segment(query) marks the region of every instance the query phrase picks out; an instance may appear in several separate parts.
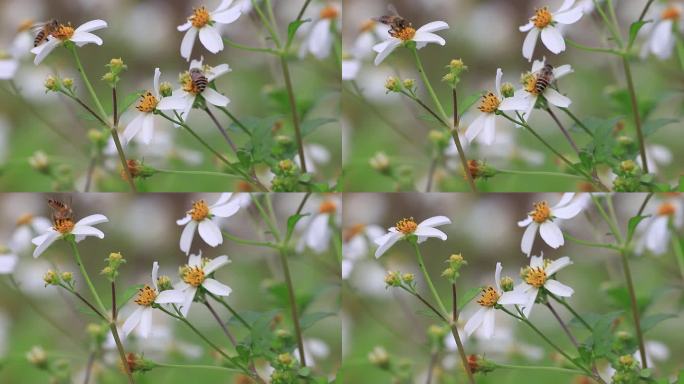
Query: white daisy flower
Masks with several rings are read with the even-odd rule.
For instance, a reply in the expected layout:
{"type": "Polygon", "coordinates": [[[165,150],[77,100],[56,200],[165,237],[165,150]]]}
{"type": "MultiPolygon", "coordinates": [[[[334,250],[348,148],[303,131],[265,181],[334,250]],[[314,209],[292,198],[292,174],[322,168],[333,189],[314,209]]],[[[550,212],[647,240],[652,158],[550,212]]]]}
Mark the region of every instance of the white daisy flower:
{"type": "Polygon", "coordinates": [[[489,92],[482,97],[481,103],[478,108],[481,113],[468,127],[464,135],[470,143],[477,137],[480,136],[480,142],[485,145],[490,145],[494,143],[496,130],[496,124],[497,118],[504,118],[496,115],[496,111],[508,111],[525,110],[528,105],[522,98],[504,97],[501,90],[501,80],[503,75],[502,70],[498,67],[495,81],[496,93],[489,92]]]}
{"type": "Polygon", "coordinates": [[[0,275],[5,274],[12,274],[14,271],[18,260],[18,256],[10,249],[0,245],[0,275]]]}
{"type": "Polygon", "coordinates": [[[134,301],[139,306],[127,319],[124,323],[122,329],[125,338],[139,325],[140,336],[146,339],[149,335],[152,327],[152,322],[153,304],[182,304],[185,298],[184,293],[179,290],[172,289],[160,291],[158,284],[158,271],[159,267],[158,262],[154,261],[151,274],[152,280],[152,286],[146,285],[139,290],[137,297],[134,301]]]}
{"type": "Polygon", "coordinates": [[[514,291],[504,292],[500,285],[502,266],[500,262],[497,262],[495,273],[495,287],[490,285],[483,289],[481,298],[476,302],[482,306],[466,323],[464,329],[467,338],[476,330],[481,328],[480,334],[484,338],[488,339],[493,336],[495,327],[495,314],[497,305],[521,305],[527,303],[527,297],[519,292],[514,291]]]}
{"type": "Polygon", "coordinates": [[[451,220],[444,216],[434,216],[423,221],[419,224],[415,222],[413,218],[403,219],[397,222],[395,226],[388,229],[389,232],[373,240],[378,246],[375,253],[375,257],[378,258],[381,256],[398,241],[415,235],[419,244],[430,238],[438,238],[443,241],[447,240],[447,235],[434,227],[451,224],[451,220]]]}
{"type": "Polygon", "coordinates": [[[514,291],[522,294],[526,296],[526,302],[523,306],[523,314],[528,318],[538,295],[540,289],[543,288],[554,295],[562,297],[570,297],[575,292],[572,288],[565,285],[553,278],[556,273],[562,269],[572,264],[570,258],[566,256],[553,261],[546,259],[542,256],[532,256],[530,262],[530,266],[523,271],[523,282],[515,287],[514,291]]]}
{"type": "Polygon", "coordinates": [[[521,32],[527,32],[522,49],[523,57],[532,62],[533,55],[538,38],[540,34],[543,43],[553,54],[559,54],[565,50],[565,42],[561,32],[556,24],[562,24],[567,25],[576,23],[583,16],[583,11],[581,7],[571,8],[576,0],[564,0],[562,6],[555,12],[551,12],[548,7],[544,7],[536,9],[535,14],[526,25],[518,27],[521,32]]]}
{"type": "Polygon", "coordinates": [[[300,220],[298,224],[298,228],[302,233],[296,247],[297,252],[301,252],[308,248],[319,254],[328,250],[334,229],[331,224],[340,225],[340,200],[333,196],[322,201],[318,206],[317,212],[300,220]]]}
{"type": "Polygon", "coordinates": [[[44,217],[36,216],[29,214],[24,214],[19,217],[16,222],[16,227],[11,236],[9,243],[10,247],[18,252],[22,252],[26,250],[30,247],[32,238],[37,234],[45,232],[52,224],[50,220],[44,217]]]}
{"type": "Polygon", "coordinates": [[[180,311],[185,318],[188,313],[197,291],[200,286],[216,296],[227,296],[231,293],[232,289],[212,278],[208,277],[218,269],[230,263],[229,257],[225,255],[219,256],[209,261],[203,259],[201,253],[197,255],[190,255],[188,264],[181,268],[181,275],[182,281],[177,284],[174,288],[183,292],[184,298],[182,305],[181,303],[180,311]]]}
{"type": "Polygon", "coordinates": [[[639,240],[636,245],[636,253],[642,253],[645,249],[656,255],[662,255],[669,249],[670,241],[670,223],[676,228],[681,228],[684,224],[684,205],[680,198],[673,198],[658,203],[657,209],[652,216],[642,221],[637,228],[640,235],[639,240]]]}
{"type": "Polygon", "coordinates": [[[684,10],[683,5],[672,3],[664,8],[660,8],[660,14],[656,17],[653,25],[648,27],[650,34],[642,49],[641,56],[645,57],[651,54],[662,60],[670,58],[675,47],[677,28],[684,33],[684,10]]]}
{"type": "Polygon", "coordinates": [[[234,0],[222,0],[221,4],[213,12],[209,12],[204,6],[194,9],[193,14],[189,17],[186,23],[177,27],[178,31],[182,32],[186,32],[181,43],[180,52],[182,57],[189,61],[192,53],[196,38],[199,32],[199,38],[203,46],[212,53],[216,54],[224,49],[223,40],[215,24],[222,24],[226,25],[234,22],[241,16],[242,12],[239,6],[230,7],[234,0]]]}
{"type": "Polygon", "coordinates": [[[200,236],[209,246],[214,247],[222,244],[223,240],[221,230],[218,223],[218,218],[227,218],[232,216],[240,210],[240,202],[235,200],[231,201],[232,193],[222,193],[220,197],[213,205],[209,205],[203,200],[196,201],[192,205],[192,209],[188,211],[185,217],[176,221],[179,226],[185,226],[182,232],[180,240],[180,249],[187,254],[189,254],[191,246],[196,230],[198,230],[200,236]]]}
{"type": "Polygon", "coordinates": [[[373,46],[385,39],[389,31],[389,26],[383,24],[371,19],[370,19],[362,24],[359,34],[352,44],[351,53],[357,59],[362,60],[368,58],[373,51],[373,46]]]}
{"type": "Polygon", "coordinates": [[[0,80],[9,80],[13,79],[19,67],[19,61],[13,56],[2,51],[0,51],[0,80]]]}
{"type": "MultiPolygon", "coordinates": [[[[538,94],[537,82],[540,72],[546,66],[545,59],[541,61],[534,61],[531,71],[522,77],[523,88],[515,92],[511,102],[516,104],[523,103],[527,106],[522,114],[525,119],[529,120],[531,113],[535,106],[539,97],[542,96],[551,104],[560,108],[568,108],[572,102],[569,98],[561,94],[550,85],[543,88],[542,92],[538,94]]],[[[563,65],[552,69],[553,80],[557,80],[573,72],[571,65],[563,65]]]]}
{"type": "Polygon", "coordinates": [[[35,54],[34,63],[36,65],[40,64],[54,49],[68,41],[72,41],[79,47],[92,43],[99,45],[103,44],[102,39],[90,32],[102,29],[107,27],[107,23],[102,20],[93,20],[83,24],[75,29],[70,25],[60,24],[56,31],[49,35],[46,42],[38,46],[31,49],[31,53],[35,54]]]}
{"type": "Polygon", "coordinates": [[[347,279],[351,274],[356,262],[366,257],[370,250],[370,241],[383,235],[385,230],[381,227],[376,225],[370,225],[358,224],[349,228],[344,232],[343,236],[342,253],[343,257],[342,266],[342,278],[347,279]]]}
{"type": "Polygon", "coordinates": [[[187,105],[178,98],[167,97],[163,98],[160,93],[160,79],[161,73],[159,68],[155,68],[155,71],[152,91],[147,91],[142,95],[136,108],[137,110],[135,118],[127,125],[123,133],[123,137],[126,143],[130,142],[139,133],[141,133],[141,141],[148,146],[153,139],[155,120],[162,118],[154,114],[154,110],[182,110],[187,105]]]}
{"type": "Polygon", "coordinates": [[[374,62],[376,66],[381,63],[398,47],[410,41],[416,42],[417,49],[421,49],[430,43],[435,43],[443,46],[447,43],[443,38],[433,33],[442,30],[448,29],[449,25],[443,21],[435,21],[427,24],[415,30],[410,24],[402,29],[389,30],[390,38],[372,47],[374,51],[378,53],[374,62]]]}
{"type": "Polygon", "coordinates": [[[170,105],[181,105],[184,107],[180,109],[180,114],[183,120],[187,120],[188,115],[194,104],[197,97],[200,96],[210,104],[221,107],[225,107],[230,103],[230,99],[210,87],[208,84],[212,82],[217,78],[227,73],[232,71],[228,64],[222,64],[215,67],[211,67],[207,65],[203,65],[203,57],[199,61],[193,60],[190,65],[189,71],[181,75],[180,79],[182,87],[174,91],[172,96],[161,99],[170,105]],[[198,88],[197,84],[193,81],[190,72],[194,70],[200,70],[207,79],[207,85],[205,89],[198,88]]]}
{"type": "Polygon", "coordinates": [[[552,248],[556,249],[565,244],[562,231],[558,225],[559,219],[569,219],[574,217],[582,211],[586,200],[580,198],[574,199],[575,193],[565,193],[557,204],[552,207],[545,200],[534,204],[534,210],[529,213],[527,218],[518,222],[518,227],[527,227],[523,235],[521,243],[521,249],[529,258],[538,230],[542,239],[552,248]]]}
{"type": "Polygon", "coordinates": [[[101,214],[94,214],[81,219],[75,223],[72,218],[58,219],[55,220],[52,227],[47,228],[46,232],[32,239],[32,243],[37,246],[33,253],[33,257],[36,258],[42,254],[48,247],[58,239],[62,239],[70,235],[74,235],[77,242],[78,242],[90,236],[94,236],[103,239],[105,233],[92,226],[98,224],[105,223],[109,221],[107,217],[101,214]]]}
{"type": "Polygon", "coordinates": [[[330,54],[336,38],[334,30],[339,28],[340,26],[338,21],[341,13],[339,4],[335,3],[329,3],[319,11],[318,18],[309,26],[304,31],[307,35],[303,41],[299,51],[299,57],[303,58],[309,53],[320,60],[326,59],[330,54]]]}

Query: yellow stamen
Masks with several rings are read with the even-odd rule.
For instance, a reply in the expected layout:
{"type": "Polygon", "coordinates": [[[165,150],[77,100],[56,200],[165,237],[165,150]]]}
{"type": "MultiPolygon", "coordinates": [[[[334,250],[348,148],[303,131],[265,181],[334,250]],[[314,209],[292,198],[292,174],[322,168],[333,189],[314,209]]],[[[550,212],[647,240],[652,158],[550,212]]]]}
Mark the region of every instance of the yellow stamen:
{"type": "Polygon", "coordinates": [[[194,8],[193,15],[187,19],[192,23],[193,27],[198,28],[198,29],[202,28],[211,22],[211,17],[209,11],[203,6],[198,8],[194,8]]]}
{"type": "Polygon", "coordinates": [[[68,218],[64,219],[56,219],[54,222],[53,229],[58,232],[62,234],[66,234],[70,233],[73,229],[75,224],[72,219],[68,218]]]}
{"type": "Polygon", "coordinates": [[[205,273],[200,267],[196,266],[197,267],[187,267],[184,269],[182,278],[184,282],[192,286],[197,287],[201,285],[205,278],[205,273]]]}
{"type": "Polygon", "coordinates": [[[417,228],[417,224],[413,218],[412,217],[410,218],[405,218],[396,223],[395,228],[400,232],[406,235],[413,233],[416,229],[417,228]]]}
{"type": "Polygon", "coordinates": [[[490,92],[485,95],[482,98],[480,106],[477,108],[482,112],[487,113],[491,113],[495,112],[498,108],[501,102],[497,96],[494,93],[490,92]]]}
{"type": "Polygon", "coordinates": [[[662,12],[661,17],[664,20],[669,20],[678,21],[681,16],[681,10],[677,7],[673,5],[669,7],[662,12]]]}
{"type": "Polygon", "coordinates": [[[661,216],[673,216],[676,212],[676,208],[674,204],[667,202],[662,204],[661,204],[658,209],[658,215],[661,216]]]}
{"type": "Polygon", "coordinates": [[[135,299],[135,303],[142,306],[151,306],[154,302],[157,296],[156,290],[148,285],[146,285],[139,290],[137,298],[135,299]]]}
{"type": "Polygon", "coordinates": [[[331,5],[324,7],[320,12],[320,18],[323,19],[335,19],[338,17],[339,13],[338,9],[335,7],[331,5]]]}
{"type": "Polygon", "coordinates": [[[154,111],[159,102],[157,98],[148,90],[141,98],[136,108],[141,112],[148,113],[154,111]]]}
{"type": "Polygon", "coordinates": [[[185,74],[181,75],[181,83],[184,91],[195,95],[201,94],[202,92],[196,85],[194,81],[192,79],[188,71],[185,74]]]}
{"type": "Polygon", "coordinates": [[[525,90],[529,93],[535,94],[537,93],[536,86],[537,78],[534,74],[530,73],[526,73],[528,74],[523,75],[521,81],[525,90]]]}
{"type": "Polygon", "coordinates": [[[52,36],[63,41],[69,40],[73,35],[74,33],[74,29],[70,24],[64,25],[65,24],[60,24],[58,28],[52,33],[52,36]]]}
{"type": "Polygon", "coordinates": [[[542,8],[538,8],[535,12],[535,16],[531,20],[536,28],[541,29],[546,27],[552,23],[552,15],[547,6],[542,8]]]}
{"type": "Polygon", "coordinates": [[[200,200],[193,203],[191,211],[186,212],[191,216],[192,220],[197,221],[201,221],[207,218],[210,214],[208,206],[204,200],[200,200]]]}
{"type": "Polygon", "coordinates": [[[416,31],[413,27],[407,27],[400,30],[395,31],[393,36],[405,42],[411,40],[415,37],[416,31]]]}
{"type": "Polygon", "coordinates": [[[496,305],[500,296],[497,292],[492,286],[488,286],[482,290],[482,294],[481,298],[477,301],[481,306],[488,307],[492,307],[496,305]]]}
{"type": "Polygon", "coordinates": [[[337,207],[336,203],[330,200],[329,200],[322,202],[319,208],[319,212],[322,213],[333,213],[336,211],[337,207]]]}
{"type": "Polygon", "coordinates": [[[22,215],[17,219],[16,224],[18,226],[29,225],[33,219],[33,215],[29,213],[27,213],[22,215]]]}
{"type": "Polygon", "coordinates": [[[537,267],[535,268],[529,268],[525,277],[525,281],[530,285],[536,288],[540,288],[546,283],[547,277],[545,270],[541,267],[537,267]]]}
{"type": "Polygon", "coordinates": [[[534,204],[534,210],[529,213],[529,215],[536,223],[540,224],[545,222],[551,218],[551,211],[549,206],[546,201],[542,201],[534,204]]]}

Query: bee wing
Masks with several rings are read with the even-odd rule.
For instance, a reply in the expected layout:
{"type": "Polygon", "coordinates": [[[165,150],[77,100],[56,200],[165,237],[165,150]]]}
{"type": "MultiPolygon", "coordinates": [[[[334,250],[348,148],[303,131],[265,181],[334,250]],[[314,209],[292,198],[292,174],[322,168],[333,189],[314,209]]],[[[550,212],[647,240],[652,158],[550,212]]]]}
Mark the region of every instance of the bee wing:
{"type": "Polygon", "coordinates": [[[47,24],[47,22],[39,22],[41,23],[36,23],[31,26],[30,29],[30,30],[32,34],[36,34],[42,30],[43,29],[44,29],[47,24]]]}
{"type": "Polygon", "coordinates": [[[391,15],[396,16],[400,16],[396,8],[393,4],[389,4],[388,3],[387,8],[391,15]]]}

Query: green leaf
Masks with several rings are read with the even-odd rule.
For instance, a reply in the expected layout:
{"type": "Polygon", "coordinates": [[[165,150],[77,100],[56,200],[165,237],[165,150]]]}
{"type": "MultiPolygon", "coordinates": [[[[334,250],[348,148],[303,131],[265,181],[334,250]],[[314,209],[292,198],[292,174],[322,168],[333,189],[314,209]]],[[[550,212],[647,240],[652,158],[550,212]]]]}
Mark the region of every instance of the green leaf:
{"type": "Polygon", "coordinates": [[[461,312],[464,307],[476,297],[482,291],[482,287],[473,287],[468,290],[464,293],[458,298],[458,309],[459,313],[461,312]]]}
{"type": "Polygon", "coordinates": [[[272,134],[272,129],[275,119],[271,118],[264,119],[259,119],[259,121],[254,121],[255,124],[249,127],[252,134],[250,143],[247,146],[252,155],[252,161],[257,162],[262,162],[269,158],[271,154],[271,151],[274,145],[274,140],[272,134]]]}
{"type": "Polygon", "coordinates": [[[138,291],[144,287],[144,284],[136,284],[138,285],[129,286],[124,292],[117,300],[118,308],[122,308],[126,303],[136,295],[138,291]]]}
{"type": "Polygon", "coordinates": [[[296,20],[292,22],[288,25],[288,43],[290,43],[294,38],[298,29],[304,24],[311,21],[311,19],[305,19],[303,20],[296,20]]]}
{"type": "Polygon", "coordinates": [[[655,133],[659,129],[667,125],[679,122],[679,119],[669,118],[660,118],[658,119],[653,119],[645,122],[643,126],[643,132],[645,136],[649,136],[655,133]]]}
{"type": "Polygon", "coordinates": [[[653,315],[649,315],[642,318],[640,323],[641,325],[642,332],[646,332],[654,327],[659,323],[668,319],[675,318],[678,316],[675,314],[655,314],[653,315]]]}
{"type": "Polygon", "coordinates": [[[649,217],[650,217],[650,215],[646,215],[644,216],[635,216],[631,218],[630,219],[628,223],[628,228],[627,237],[628,241],[631,240],[639,223],[640,223],[645,219],[649,217]]]}
{"type": "Polygon", "coordinates": [[[677,54],[682,70],[684,70],[684,38],[682,38],[680,34],[676,34],[677,37],[676,42],[676,46],[677,54]]]}
{"type": "Polygon", "coordinates": [[[287,223],[287,229],[286,238],[290,238],[292,234],[293,233],[297,223],[304,217],[310,215],[307,213],[305,214],[296,214],[289,217],[287,223]]]}
{"type": "Polygon", "coordinates": [[[144,90],[139,90],[125,96],[121,102],[119,104],[119,108],[118,112],[119,116],[120,116],[132,106],[141,96],[143,94],[147,91],[144,90]]]}
{"type": "Polygon", "coordinates": [[[301,130],[302,136],[306,136],[312,133],[317,129],[324,125],[332,123],[338,120],[334,118],[315,118],[317,119],[312,119],[302,122],[301,126],[301,130]]]}
{"type": "Polygon", "coordinates": [[[303,330],[309,328],[319,321],[329,317],[337,316],[337,314],[333,312],[312,312],[314,313],[309,313],[302,316],[300,320],[300,325],[303,330]]]}
{"type": "Polygon", "coordinates": [[[613,335],[611,332],[612,325],[616,318],[622,314],[622,310],[618,312],[612,312],[605,315],[602,315],[595,319],[595,322],[593,327],[593,333],[591,339],[591,343],[594,357],[604,357],[610,352],[613,340],[613,335]]]}
{"type": "Polygon", "coordinates": [[[482,92],[478,92],[468,96],[464,99],[459,102],[458,107],[459,116],[463,116],[463,114],[469,110],[482,96],[482,92]]]}
{"type": "Polygon", "coordinates": [[[631,24],[630,28],[629,37],[629,41],[628,45],[631,46],[634,42],[637,36],[640,29],[646,24],[650,22],[651,21],[645,21],[641,20],[643,21],[637,21],[631,24]]]}

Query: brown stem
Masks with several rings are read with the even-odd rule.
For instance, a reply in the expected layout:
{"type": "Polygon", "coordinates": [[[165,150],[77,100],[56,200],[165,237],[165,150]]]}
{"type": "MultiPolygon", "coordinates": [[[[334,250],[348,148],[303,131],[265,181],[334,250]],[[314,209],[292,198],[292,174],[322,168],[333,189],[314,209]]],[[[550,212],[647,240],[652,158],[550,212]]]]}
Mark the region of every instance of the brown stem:
{"type": "Polygon", "coordinates": [[[434,175],[435,174],[439,158],[439,155],[437,155],[432,159],[431,164],[429,170],[427,184],[426,188],[426,192],[431,192],[432,187],[433,183],[434,175]]]}
{"type": "Polygon", "coordinates": [[[454,122],[454,126],[451,132],[452,137],[456,145],[466,178],[470,187],[473,192],[477,193],[477,189],[473,178],[468,166],[468,162],[458,134],[458,129],[460,124],[460,120],[458,108],[458,101],[457,92],[455,88],[452,89],[453,111],[454,116],[453,118],[454,122]]]}
{"type": "Polygon", "coordinates": [[[67,288],[65,288],[71,292],[79,299],[85,304],[93,311],[104,320],[106,321],[108,320],[106,316],[102,313],[92,304],[84,297],[79,293],[77,291],[67,288]]]}
{"type": "Polygon", "coordinates": [[[627,82],[633,113],[639,144],[641,160],[642,160],[642,166],[645,173],[649,173],[645,145],[645,137],[642,129],[642,125],[638,103],[637,97],[629,63],[628,58],[623,55],[622,61],[627,82]]]}
{"type": "Polygon", "coordinates": [[[231,148],[234,153],[237,153],[237,148],[225,129],[224,129],[220,123],[208,107],[205,107],[205,111],[218,129],[224,138],[231,148]]]}
{"type": "Polygon", "coordinates": [[[436,350],[432,352],[428,369],[426,384],[431,384],[433,376],[433,372],[439,356],[439,352],[436,350]]]}
{"type": "Polygon", "coordinates": [[[436,314],[439,318],[447,323],[449,322],[447,318],[436,308],[431,304],[424,298],[419,294],[416,292],[410,292],[431,310],[436,314]]]}
{"type": "Polygon", "coordinates": [[[227,327],[223,322],[220,317],[214,309],[210,304],[208,300],[205,300],[204,303],[223,331],[229,339],[234,348],[235,347],[237,346],[237,341],[227,327]]]}
{"type": "Polygon", "coordinates": [[[284,55],[281,55],[280,60],[284,79],[290,104],[293,124],[295,132],[295,136],[298,148],[298,152],[300,159],[300,167],[303,173],[307,173],[306,161],[305,156],[303,139],[300,126],[300,120],[296,102],[296,98],[294,92],[287,59],[284,55]]]}
{"type": "Polygon", "coordinates": [[[96,352],[94,351],[89,354],[89,355],[85,371],[85,375],[83,384],[88,384],[89,382],[92,370],[95,360],[95,356],[96,352]]]}
{"type": "Polygon", "coordinates": [[[621,258],[626,281],[629,294],[634,324],[639,345],[640,356],[642,361],[642,366],[644,369],[648,368],[647,364],[645,347],[642,330],[641,329],[640,318],[638,305],[636,299],[636,295],[628,261],[626,252],[624,250],[621,254],[621,258]]]}
{"type": "Polygon", "coordinates": [[[579,156],[580,152],[580,151],[578,147],[572,138],[569,133],[557,117],[550,108],[547,108],[546,110],[558,126],[563,134],[570,144],[574,150],[579,156]]]}
{"type": "Polygon", "coordinates": [[[557,312],[553,307],[550,302],[547,302],[546,305],[547,307],[551,312],[557,320],[568,337],[572,343],[577,349],[579,345],[577,341],[573,334],[570,331],[563,321],[560,316],[557,312]]]}
{"type": "Polygon", "coordinates": [[[113,280],[111,283],[111,288],[112,308],[112,317],[114,322],[116,322],[117,318],[117,311],[116,292],[116,288],[115,283],[113,280]]]}
{"type": "Polygon", "coordinates": [[[285,251],[281,249],[280,256],[281,262],[285,278],[286,285],[288,289],[288,294],[295,331],[298,347],[301,366],[306,367],[306,362],[304,350],[303,337],[299,319],[295,294],[287,258],[287,255],[285,251]]]}
{"type": "Polygon", "coordinates": [[[110,131],[118,153],[120,160],[122,166],[126,176],[127,182],[128,182],[132,192],[137,192],[133,177],[128,166],[121,142],[118,133],[118,124],[119,120],[117,104],[117,96],[116,87],[112,88],[113,110],[113,117],[114,125],[112,126],[110,131]]]}
{"type": "Polygon", "coordinates": [[[458,320],[458,312],[457,293],[456,284],[452,282],[452,317],[453,317],[451,326],[452,334],[454,338],[457,345],[464,369],[467,373],[468,379],[471,384],[475,384],[473,374],[468,363],[468,359],[458,332],[457,324],[458,320]]]}

